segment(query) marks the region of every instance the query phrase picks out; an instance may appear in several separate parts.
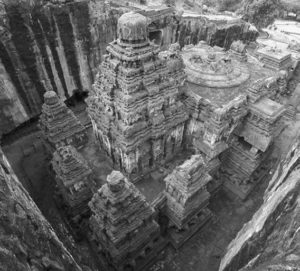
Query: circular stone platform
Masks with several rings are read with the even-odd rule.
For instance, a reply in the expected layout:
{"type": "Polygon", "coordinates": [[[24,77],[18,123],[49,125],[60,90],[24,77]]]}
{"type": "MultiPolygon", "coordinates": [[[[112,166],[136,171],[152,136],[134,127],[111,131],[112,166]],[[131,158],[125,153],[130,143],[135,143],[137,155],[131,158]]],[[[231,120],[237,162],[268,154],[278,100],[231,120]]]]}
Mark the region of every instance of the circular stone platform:
{"type": "Polygon", "coordinates": [[[185,65],[186,65],[187,81],[192,83],[206,87],[213,88],[230,88],[239,86],[246,82],[249,78],[250,74],[247,67],[242,63],[235,59],[231,58],[224,52],[220,50],[215,49],[208,46],[196,46],[191,48],[185,49],[182,54],[185,65]]]}

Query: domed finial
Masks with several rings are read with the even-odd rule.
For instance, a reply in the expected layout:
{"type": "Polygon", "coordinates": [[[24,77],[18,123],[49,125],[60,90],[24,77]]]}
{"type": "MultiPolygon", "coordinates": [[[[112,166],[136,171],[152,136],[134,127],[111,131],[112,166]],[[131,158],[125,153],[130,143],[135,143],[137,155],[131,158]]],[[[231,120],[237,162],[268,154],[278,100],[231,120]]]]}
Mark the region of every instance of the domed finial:
{"type": "Polygon", "coordinates": [[[108,186],[111,191],[111,192],[116,193],[122,190],[125,184],[125,178],[123,174],[121,172],[117,171],[112,171],[112,173],[111,174],[107,176],[107,182],[108,186]]]}
{"type": "Polygon", "coordinates": [[[121,16],[118,21],[118,37],[121,41],[126,42],[134,42],[139,41],[143,42],[147,40],[148,38],[148,33],[147,18],[144,16],[138,13],[132,11],[127,13],[126,13],[121,16]]]}
{"type": "Polygon", "coordinates": [[[57,92],[55,92],[51,90],[52,91],[46,91],[44,95],[44,102],[47,104],[52,104],[56,103],[59,99],[56,93],[57,92]]]}

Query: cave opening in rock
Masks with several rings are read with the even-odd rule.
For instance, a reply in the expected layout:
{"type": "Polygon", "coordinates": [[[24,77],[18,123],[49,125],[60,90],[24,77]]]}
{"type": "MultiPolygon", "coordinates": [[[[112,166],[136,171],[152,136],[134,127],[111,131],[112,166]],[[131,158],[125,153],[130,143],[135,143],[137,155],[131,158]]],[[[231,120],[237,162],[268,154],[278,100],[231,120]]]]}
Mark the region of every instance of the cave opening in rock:
{"type": "Polygon", "coordinates": [[[66,105],[69,106],[73,106],[84,103],[85,98],[89,97],[88,96],[88,91],[84,90],[85,91],[78,90],[80,89],[74,89],[73,92],[72,96],[69,97],[65,102],[66,105]]]}
{"type": "Polygon", "coordinates": [[[154,42],[154,43],[158,45],[162,45],[162,31],[160,30],[157,30],[149,32],[149,40],[154,42]]]}

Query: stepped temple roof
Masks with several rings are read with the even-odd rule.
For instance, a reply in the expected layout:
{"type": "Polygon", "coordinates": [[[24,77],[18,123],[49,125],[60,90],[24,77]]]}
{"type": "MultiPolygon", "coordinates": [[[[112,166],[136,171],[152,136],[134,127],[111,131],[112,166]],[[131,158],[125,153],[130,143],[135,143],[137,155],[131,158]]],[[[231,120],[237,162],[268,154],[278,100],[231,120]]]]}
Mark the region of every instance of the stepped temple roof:
{"type": "Polygon", "coordinates": [[[53,156],[53,163],[57,163],[58,167],[55,167],[56,172],[61,178],[63,182],[66,187],[72,186],[82,182],[92,174],[92,172],[87,163],[84,159],[77,151],[72,145],[65,146],[59,147],[56,151],[53,156]]]}
{"type": "Polygon", "coordinates": [[[147,19],[143,15],[130,12],[121,16],[118,23],[118,39],[110,43],[107,47],[107,53],[99,68],[100,72],[96,79],[94,86],[94,93],[87,98],[88,109],[93,125],[93,130],[99,144],[113,160],[115,165],[127,175],[138,177],[140,173],[149,171],[149,168],[157,166],[159,162],[165,161],[172,158],[182,148],[184,124],[188,117],[181,100],[181,93],[179,89],[185,81],[184,67],[179,50],[179,45],[173,45],[168,52],[160,53],[160,47],[149,41],[148,34],[147,19]]]}
{"type": "Polygon", "coordinates": [[[265,116],[271,118],[271,119],[276,118],[283,113],[284,109],[284,105],[278,103],[272,100],[267,98],[263,98],[251,106],[252,111],[256,111],[257,113],[265,116]]]}
{"type": "Polygon", "coordinates": [[[148,242],[150,242],[153,236],[157,234],[159,229],[158,224],[153,220],[154,211],[153,209],[134,185],[127,180],[121,172],[113,171],[107,178],[107,183],[100,188],[94,195],[89,205],[93,213],[90,222],[95,238],[102,244],[104,249],[110,254],[113,263],[118,267],[131,260],[129,258],[142,252],[148,242]]]}
{"type": "Polygon", "coordinates": [[[201,155],[194,155],[188,160],[187,160],[181,165],[175,168],[172,173],[165,178],[166,186],[165,194],[167,199],[167,214],[171,221],[179,228],[183,228],[186,223],[190,221],[193,216],[206,208],[210,194],[207,192],[206,187],[209,181],[211,181],[211,176],[207,173],[208,171],[204,160],[201,155]]]}
{"type": "Polygon", "coordinates": [[[257,51],[257,52],[262,63],[267,67],[271,69],[278,70],[284,70],[293,66],[291,54],[288,50],[283,50],[275,47],[271,47],[267,46],[258,50],[257,51]]]}
{"type": "Polygon", "coordinates": [[[81,146],[86,140],[86,133],[85,128],[80,122],[74,114],[60,99],[57,94],[53,91],[47,91],[44,95],[44,103],[42,107],[42,113],[40,119],[39,125],[45,136],[50,143],[54,145],[62,145],[71,144],[77,146],[81,146]]]}

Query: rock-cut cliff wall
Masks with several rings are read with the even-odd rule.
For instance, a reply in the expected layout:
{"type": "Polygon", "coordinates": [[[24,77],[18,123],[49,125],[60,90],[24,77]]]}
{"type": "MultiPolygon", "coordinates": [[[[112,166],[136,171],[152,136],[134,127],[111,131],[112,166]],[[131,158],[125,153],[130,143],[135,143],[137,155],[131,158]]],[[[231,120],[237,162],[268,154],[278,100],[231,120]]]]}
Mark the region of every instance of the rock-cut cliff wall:
{"type": "Polygon", "coordinates": [[[281,161],[275,172],[264,197],[264,202],[260,208],[253,217],[242,229],[234,240],[229,245],[220,265],[219,271],[251,271],[267,270],[271,271],[288,270],[300,270],[300,248],[299,244],[300,240],[300,138],[298,138],[285,159],[281,161]]]}
{"type": "Polygon", "coordinates": [[[1,125],[0,134],[5,133],[27,120],[39,114],[43,102],[42,97],[47,88],[57,92],[62,99],[67,99],[77,90],[90,90],[97,68],[101,60],[101,56],[105,51],[106,45],[115,38],[116,32],[117,20],[120,15],[116,10],[106,10],[100,1],[88,1],[74,2],[67,4],[40,4],[36,1],[8,1],[0,2],[0,73],[1,85],[0,102],[5,108],[0,108],[0,115],[1,125]]]}
{"type": "Polygon", "coordinates": [[[0,234],[0,270],[6,271],[7,270],[19,271],[50,270],[81,271],[81,269],[56,235],[49,223],[44,217],[27,192],[14,174],[8,162],[0,148],[0,234]]]}

